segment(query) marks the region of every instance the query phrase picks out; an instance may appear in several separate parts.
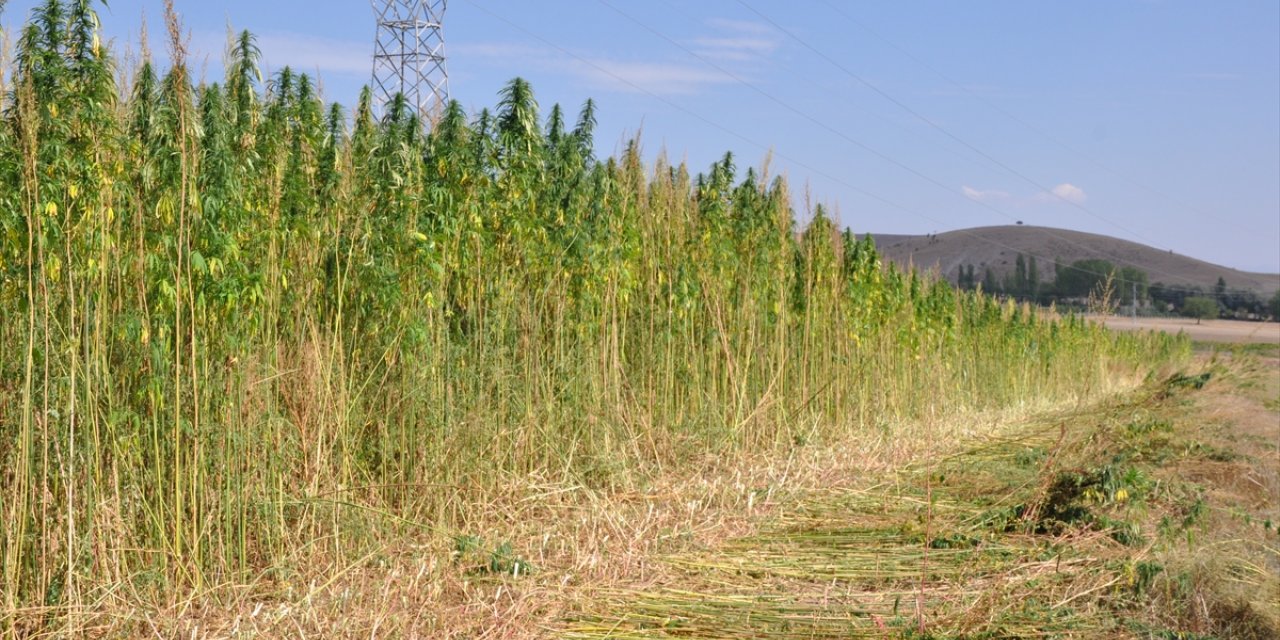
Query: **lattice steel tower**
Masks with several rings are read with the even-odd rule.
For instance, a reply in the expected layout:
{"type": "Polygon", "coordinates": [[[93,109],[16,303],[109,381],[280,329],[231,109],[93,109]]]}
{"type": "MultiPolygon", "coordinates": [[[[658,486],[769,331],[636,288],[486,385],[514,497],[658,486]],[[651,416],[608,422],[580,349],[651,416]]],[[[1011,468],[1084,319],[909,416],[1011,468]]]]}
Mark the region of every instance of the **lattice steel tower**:
{"type": "Polygon", "coordinates": [[[442,109],[449,99],[448,76],[445,63],[445,46],[442,25],[447,2],[443,0],[372,0],[371,4],[377,17],[378,25],[374,56],[373,87],[375,101],[384,108],[399,93],[403,93],[407,101],[419,114],[430,114],[442,109]]]}

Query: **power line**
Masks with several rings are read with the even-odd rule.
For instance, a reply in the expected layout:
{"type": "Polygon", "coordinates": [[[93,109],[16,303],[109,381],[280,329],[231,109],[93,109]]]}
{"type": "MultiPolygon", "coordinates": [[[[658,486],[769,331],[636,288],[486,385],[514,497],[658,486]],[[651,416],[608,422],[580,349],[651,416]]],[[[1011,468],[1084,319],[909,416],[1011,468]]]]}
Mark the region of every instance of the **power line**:
{"type": "MultiPolygon", "coordinates": [[[[613,5],[607,0],[597,0],[601,4],[688,54],[787,110],[856,146],[928,182],[950,194],[957,195],[950,186],[856,139],[792,105],[692,50],[688,47],[613,5]]],[[[1054,238],[1083,250],[1104,255],[1113,260],[1141,269],[1141,265],[1098,251],[1094,251],[1071,240],[1049,233],[1054,238]]],[[[987,202],[968,200],[1013,221],[1015,217],[987,202]]],[[[1153,270],[1164,275],[1194,283],[1192,279],[1172,273],[1153,270]]],[[[999,163],[957,137],[951,137],[994,162],[999,163]]],[[[916,114],[919,117],[932,124],[928,119],[916,114]]],[[[946,225],[940,221],[934,220],[938,224],[946,225]]],[[[860,81],[866,83],[855,76],[860,81]]]]}
{"type": "MultiPolygon", "coordinates": [[[[890,118],[862,107],[857,101],[849,100],[844,102],[843,107],[875,119],[908,135],[924,141],[917,129],[910,128],[898,120],[890,118]]],[[[968,162],[978,165],[982,158],[949,145],[939,145],[939,148],[954,154],[968,162]]],[[[672,0],[662,0],[664,4],[691,21],[698,21],[697,17],[686,11],[684,5],[672,0]]],[[[806,83],[820,91],[829,91],[831,87],[821,84],[809,77],[797,74],[793,77],[802,78],[806,83]]]]}
{"type": "Polygon", "coordinates": [[[827,7],[845,19],[975,100],[1059,147],[1134,186],[1184,208],[1190,212],[1226,224],[1233,224],[1208,211],[1191,205],[1171,194],[1151,187],[1072,147],[1051,134],[1012,113],[944,73],[853,16],[837,5],[827,0],[822,0],[827,7]]]}
{"type": "Polygon", "coordinates": [[[736,0],[737,3],[767,22],[775,28],[840,70],[850,77],[919,120],[1025,182],[1098,220],[1109,224],[1154,247],[1159,248],[1157,244],[1137,232],[1094,212],[1077,201],[1061,196],[1052,189],[994,157],[920,113],[905,103],[860,76],[838,61],[819,50],[743,0],[736,0]]]}
{"type": "MultiPolygon", "coordinates": [[[[777,157],[871,199],[911,215],[945,226],[943,221],[890,200],[884,197],[856,186],[845,180],[775,150],[766,145],[733,130],[718,122],[645,88],[590,59],[570,51],[559,45],[473,0],[463,0],[483,13],[534,40],[601,73],[626,86],[711,127],[767,152],[773,152],[777,157]]],[[[969,230],[958,230],[954,232],[971,237],[981,242],[1043,260],[1051,258],[1029,251],[1025,252],[1015,247],[977,234],[969,230]]],[[[1117,283],[1129,283],[1136,282],[1120,277],[1116,273],[1108,274],[1070,266],[1078,271],[1104,278],[1112,276],[1117,283]]],[[[1087,247],[1075,245],[1087,251],[1087,247]]]]}
{"type": "MultiPolygon", "coordinates": [[[[940,225],[946,225],[943,221],[913,210],[853,184],[797,159],[776,151],[771,147],[735,131],[718,122],[644,88],[628,79],[593,61],[568,50],[489,9],[475,0],[464,0],[491,17],[559,52],[580,62],[624,85],[687,115],[711,127],[767,152],[772,152],[778,157],[797,166],[845,187],[863,196],[904,212],[930,221],[940,225]]],[[[994,243],[1005,248],[1014,249],[999,243],[994,243]]]]}

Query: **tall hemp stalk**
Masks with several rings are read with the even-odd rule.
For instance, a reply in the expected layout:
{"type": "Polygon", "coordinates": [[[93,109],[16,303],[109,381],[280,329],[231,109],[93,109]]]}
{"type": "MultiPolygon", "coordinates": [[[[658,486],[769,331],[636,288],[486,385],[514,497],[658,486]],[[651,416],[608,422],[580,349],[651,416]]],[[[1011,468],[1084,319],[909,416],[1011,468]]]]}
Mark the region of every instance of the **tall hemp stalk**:
{"type": "Polygon", "coordinates": [[[204,587],[277,576],[313,552],[344,566],[384,541],[415,531],[465,528],[474,505],[516,473],[597,487],[624,485],[708,451],[722,455],[840,439],[871,428],[897,439],[928,436],[906,425],[1037,399],[1073,400],[1106,385],[1113,375],[1186,348],[1169,338],[1117,336],[1077,319],[1010,305],[883,263],[870,239],[837,230],[830,209],[816,205],[801,231],[787,182],[725,157],[700,174],[659,154],[650,166],[638,138],[613,159],[595,156],[596,105],[587,100],[574,120],[556,105],[543,117],[530,85],[519,78],[505,86],[494,109],[469,116],[455,101],[428,125],[399,98],[376,120],[367,90],[351,116],[339,105],[323,106],[314,79],[287,69],[264,79],[251,33],[230,34],[222,81],[195,86],[186,64],[185,36],[171,3],[165,3],[171,68],[158,70],[145,49],[127,85],[118,79],[91,0],[46,0],[32,12],[6,68],[0,127],[0,417],[0,635],[83,629],[96,606],[123,584],[133,597],[160,601],[204,587]]]}

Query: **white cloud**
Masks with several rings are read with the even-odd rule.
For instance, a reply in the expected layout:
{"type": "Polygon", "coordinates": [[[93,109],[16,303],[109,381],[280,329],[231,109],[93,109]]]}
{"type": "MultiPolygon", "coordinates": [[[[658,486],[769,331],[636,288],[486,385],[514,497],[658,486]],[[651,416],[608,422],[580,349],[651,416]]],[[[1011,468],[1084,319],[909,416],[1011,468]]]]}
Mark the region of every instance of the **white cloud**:
{"type": "Polygon", "coordinates": [[[697,37],[692,41],[697,47],[696,51],[702,56],[725,61],[741,62],[753,60],[767,56],[777,49],[778,45],[777,41],[758,37],[740,36],[732,37],[697,37]]]}
{"type": "Polygon", "coordinates": [[[967,198],[974,201],[984,203],[1006,203],[1010,205],[1020,207],[1033,205],[1056,204],[1060,203],[1083,204],[1088,200],[1088,196],[1082,188],[1070,183],[1062,183],[1049,190],[1026,196],[996,189],[990,189],[982,190],[965,185],[961,187],[961,193],[967,198]]]}
{"type": "Polygon", "coordinates": [[[1051,190],[1051,194],[1043,194],[1046,200],[1051,201],[1059,200],[1070,203],[1081,204],[1085,202],[1088,198],[1084,190],[1079,187],[1069,183],[1064,183],[1058,185],[1051,190]]]}
{"type": "Polygon", "coordinates": [[[651,93],[659,95],[685,95],[695,93],[708,85],[730,83],[734,80],[718,72],[697,67],[677,64],[623,61],[604,59],[596,59],[587,61],[575,61],[573,68],[577,75],[603,88],[624,92],[651,93]]]}
{"type": "MultiPolygon", "coordinates": [[[[562,67],[604,89],[625,92],[653,93],[659,95],[684,95],[696,93],[714,85],[732,84],[738,81],[732,76],[700,62],[682,62],[621,60],[605,56],[591,55],[579,60],[561,60],[562,67]]],[[[746,63],[759,64],[778,50],[781,45],[781,34],[769,25],[750,21],[719,18],[712,18],[705,23],[711,32],[690,39],[690,49],[705,59],[722,63],[746,63]]],[[[739,77],[750,76],[749,72],[734,71],[739,77]]]]}
{"type": "Polygon", "coordinates": [[[732,77],[699,63],[625,60],[602,55],[586,53],[569,53],[549,47],[529,46],[517,43],[490,42],[460,44],[450,49],[450,55],[465,55],[475,59],[483,59],[488,66],[504,68],[510,76],[519,74],[521,68],[533,68],[573,77],[604,90],[626,93],[649,93],[657,95],[685,95],[695,93],[709,86],[736,82],[732,77]]]}
{"type": "Polygon", "coordinates": [[[723,18],[711,18],[706,21],[706,24],[716,29],[723,31],[734,31],[742,33],[751,33],[759,35],[776,35],[776,30],[771,26],[763,23],[746,20],[723,18]]]}
{"type": "Polygon", "coordinates": [[[781,45],[781,38],[779,32],[767,25],[747,21],[716,18],[706,22],[717,33],[696,37],[692,41],[696,52],[702,57],[728,62],[745,62],[761,60],[773,54],[781,45]]]}
{"type": "MultiPolygon", "coordinates": [[[[647,93],[662,96],[695,94],[714,86],[737,83],[735,78],[702,62],[682,57],[669,59],[635,59],[613,55],[608,52],[569,52],[552,47],[494,41],[490,42],[463,42],[451,46],[448,54],[465,56],[491,67],[500,67],[509,75],[518,75],[528,68],[574,77],[601,90],[623,93],[647,93]]],[[[726,64],[758,64],[779,49],[781,42],[780,34],[768,25],[743,20],[713,19],[705,22],[704,33],[689,40],[689,48],[704,58],[726,64]]],[[[739,77],[750,77],[750,71],[735,71],[739,77]]]]}
{"type": "Polygon", "coordinates": [[[988,202],[1008,200],[1011,196],[1008,192],[997,190],[980,190],[967,186],[962,186],[962,192],[965,197],[980,202],[988,202]]]}
{"type": "Polygon", "coordinates": [[[782,37],[776,30],[767,24],[723,18],[707,19],[707,26],[717,31],[711,35],[695,37],[692,43],[696,52],[705,58],[733,63],[740,63],[767,58],[782,45],[782,37]]]}

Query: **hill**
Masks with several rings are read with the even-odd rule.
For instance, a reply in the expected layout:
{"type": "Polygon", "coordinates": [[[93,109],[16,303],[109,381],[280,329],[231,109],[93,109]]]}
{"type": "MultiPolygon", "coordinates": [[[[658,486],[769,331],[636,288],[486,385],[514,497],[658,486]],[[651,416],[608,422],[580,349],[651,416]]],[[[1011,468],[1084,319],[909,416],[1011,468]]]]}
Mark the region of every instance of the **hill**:
{"type": "Polygon", "coordinates": [[[961,266],[974,265],[979,277],[990,266],[999,278],[1013,270],[1018,252],[1038,259],[1042,280],[1052,280],[1055,260],[1065,264],[1084,259],[1105,259],[1119,266],[1134,266],[1148,273],[1150,281],[1180,286],[1197,285],[1210,290],[1221,276],[1229,288],[1248,290],[1264,295],[1280,290],[1280,274],[1253,273],[1238,270],[1110,236],[1053,228],[1029,226],[996,226],[960,230],[926,236],[872,234],[885,258],[901,265],[913,264],[922,269],[935,269],[952,282],[957,280],[961,266]]]}

